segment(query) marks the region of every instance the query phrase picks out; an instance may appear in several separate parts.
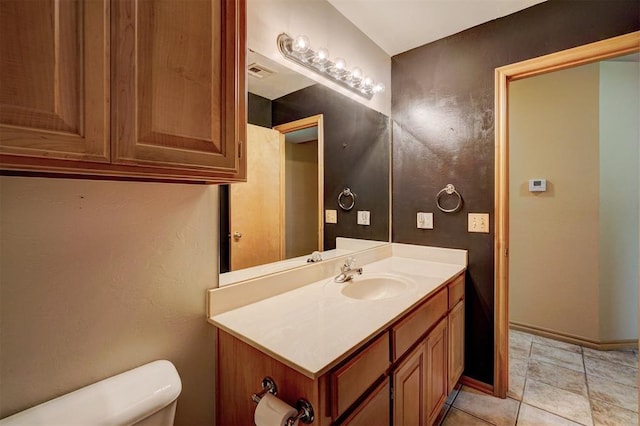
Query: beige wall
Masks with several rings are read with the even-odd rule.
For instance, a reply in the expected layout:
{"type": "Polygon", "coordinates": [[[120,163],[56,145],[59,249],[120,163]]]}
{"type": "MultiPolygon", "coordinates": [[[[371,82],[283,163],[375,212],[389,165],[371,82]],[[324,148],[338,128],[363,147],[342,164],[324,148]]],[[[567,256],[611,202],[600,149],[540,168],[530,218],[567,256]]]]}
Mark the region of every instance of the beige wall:
{"type": "Polygon", "coordinates": [[[599,308],[599,258],[598,241],[599,237],[598,112],[598,63],[513,82],[509,85],[510,165],[510,247],[509,254],[510,321],[554,331],[588,340],[599,340],[598,312],[599,308]],[[528,181],[532,178],[547,178],[547,192],[535,194],[528,191],[528,181]]]}
{"type": "Polygon", "coordinates": [[[608,341],[636,339],[638,335],[638,304],[637,300],[638,286],[638,231],[639,211],[638,158],[640,134],[638,117],[640,117],[640,64],[636,62],[623,62],[605,61],[600,64],[600,249],[600,339],[608,341]]]}
{"type": "Polygon", "coordinates": [[[168,359],[175,364],[182,379],[183,389],[178,405],[176,425],[213,425],[214,373],[214,329],[205,320],[205,290],[216,285],[218,255],[217,186],[210,186],[11,177],[0,177],[0,418],[93,382],[156,359],[168,359]]]}

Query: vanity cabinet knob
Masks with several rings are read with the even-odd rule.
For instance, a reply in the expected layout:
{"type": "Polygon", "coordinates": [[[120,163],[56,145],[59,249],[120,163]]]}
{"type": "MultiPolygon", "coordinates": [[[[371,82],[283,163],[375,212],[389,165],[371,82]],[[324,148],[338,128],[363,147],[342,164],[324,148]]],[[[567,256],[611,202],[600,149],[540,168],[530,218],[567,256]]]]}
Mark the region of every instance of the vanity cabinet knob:
{"type": "Polygon", "coordinates": [[[236,231],[236,232],[233,233],[233,236],[235,240],[239,240],[242,236],[242,234],[241,233],[236,231]]]}

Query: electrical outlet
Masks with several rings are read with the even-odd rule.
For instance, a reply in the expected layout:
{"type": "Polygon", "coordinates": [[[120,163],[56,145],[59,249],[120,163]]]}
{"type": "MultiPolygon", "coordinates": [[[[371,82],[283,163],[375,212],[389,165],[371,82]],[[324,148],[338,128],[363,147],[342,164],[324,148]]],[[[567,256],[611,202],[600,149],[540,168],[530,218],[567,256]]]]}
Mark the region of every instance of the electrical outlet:
{"type": "Polygon", "coordinates": [[[417,228],[422,229],[432,229],[434,228],[433,223],[433,213],[418,212],[417,215],[417,228]]]}
{"type": "Polygon", "coordinates": [[[468,213],[468,232],[485,233],[489,233],[489,213],[468,213]]]}
{"type": "Polygon", "coordinates": [[[337,211],[335,210],[325,210],[325,222],[329,224],[336,224],[337,222],[337,211]]]}
{"type": "Polygon", "coordinates": [[[357,214],[357,224],[360,225],[370,225],[370,211],[358,211],[357,214]]]}

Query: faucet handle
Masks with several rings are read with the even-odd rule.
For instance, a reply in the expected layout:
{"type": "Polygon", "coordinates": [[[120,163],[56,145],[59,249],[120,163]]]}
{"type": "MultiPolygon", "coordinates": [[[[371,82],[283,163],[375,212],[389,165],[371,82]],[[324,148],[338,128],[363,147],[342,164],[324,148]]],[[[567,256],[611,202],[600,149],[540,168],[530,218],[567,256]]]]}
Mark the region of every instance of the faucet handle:
{"type": "Polygon", "coordinates": [[[322,257],[321,253],[318,251],[313,251],[310,258],[306,259],[308,263],[319,262],[323,260],[322,257]]]}
{"type": "Polygon", "coordinates": [[[352,268],[355,264],[355,258],[353,257],[347,257],[349,258],[345,259],[345,263],[341,266],[341,272],[344,273],[347,271],[351,270],[352,268]]]}

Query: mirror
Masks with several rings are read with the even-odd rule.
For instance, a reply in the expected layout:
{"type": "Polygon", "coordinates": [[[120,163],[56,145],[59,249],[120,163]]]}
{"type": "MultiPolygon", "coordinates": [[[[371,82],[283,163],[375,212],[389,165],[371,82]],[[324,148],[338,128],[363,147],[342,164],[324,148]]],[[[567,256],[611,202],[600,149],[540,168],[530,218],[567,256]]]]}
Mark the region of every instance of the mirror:
{"type": "Polygon", "coordinates": [[[220,286],[286,269],[305,266],[313,251],[320,251],[324,259],[388,242],[390,233],[389,217],[391,126],[389,117],[365,106],[251,50],[247,56],[248,76],[248,135],[254,135],[247,141],[248,163],[248,182],[220,187],[220,286]],[[246,189],[270,181],[274,182],[248,196],[251,203],[247,208],[237,203],[236,195],[246,189]],[[352,209],[346,210],[339,207],[338,198],[347,187],[355,195],[352,209]],[[251,238],[259,232],[247,229],[247,222],[257,222],[256,229],[265,233],[258,241],[251,238]],[[358,212],[369,212],[369,225],[358,224],[358,212]],[[325,223],[325,210],[335,215],[335,223],[325,223]],[[261,149],[270,146],[269,158],[261,149]],[[254,137],[260,140],[256,149],[254,137]],[[271,222],[263,222],[267,215],[271,222]],[[298,173],[293,179],[289,173],[298,173]]]}

